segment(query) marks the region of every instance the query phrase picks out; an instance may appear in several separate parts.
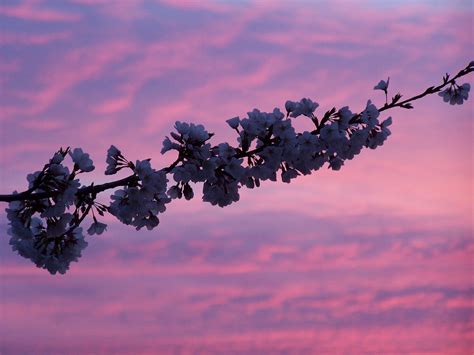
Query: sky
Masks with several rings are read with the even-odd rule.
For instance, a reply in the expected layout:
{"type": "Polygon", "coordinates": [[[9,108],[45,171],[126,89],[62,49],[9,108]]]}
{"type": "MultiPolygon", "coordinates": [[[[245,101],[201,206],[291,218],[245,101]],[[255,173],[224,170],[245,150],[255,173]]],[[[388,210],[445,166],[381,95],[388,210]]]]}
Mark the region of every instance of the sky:
{"type": "MultiPolygon", "coordinates": [[[[473,188],[473,102],[451,107],[434,95],[414,103],[415,110],[396,109],[382,114],[393,116],[392,134],[382,148],[367,150],[336,172],[325,169],[287,184],[268,182],[258,189],[241,190],[240,202],[222,209],[202,202],[200,191],[192,201],[173,201],[154,231],[137,231],[109,217],[103,218],[109,228],[103,235],[88,237],[89,246],[67,274],[53,276],[12,252],[8,243],[6,214],[2,202],[0,216],[0,353],[5,354],[213,354],[469,354],[474,351],[473,188]]],[[[414,95],[440,82],[445,72],[456,73],[474,58],[472,47],[473,17],[472,1],[345,1],[218,1],[127,0],[3,1],[0,6],[0,194],[27,188],[26,174],[39,170],[59,147],[80,147],[91,155],[97,170],[84,177],[84,183],[109,181],[104,175],[106,151],[113,143],[131,160],[149,158],[157,170],[175,160],[173,154],[160,155],[161,144],[176,120],[202,124],[214,134],[212,143],[237,142],[224,120],[257,109],[268,111],[284,107],[285,101],[309,97],[321,104],[315,114],[348,105],[355,112],[363,110],[368,99],[381,106],[385,96],[373,86],[390,76],[390,94],[414,95]]],[[[312,127],[303,118],[294,124],[300,131],[312,127]]],[[[109,191],[99,197],[107,202],[109,191]]]]}

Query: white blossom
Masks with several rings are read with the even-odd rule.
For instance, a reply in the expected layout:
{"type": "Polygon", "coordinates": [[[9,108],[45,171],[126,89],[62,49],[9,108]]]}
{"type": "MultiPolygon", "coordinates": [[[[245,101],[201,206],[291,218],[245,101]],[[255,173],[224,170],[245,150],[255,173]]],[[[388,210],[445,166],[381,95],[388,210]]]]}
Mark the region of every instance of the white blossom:
{"type": "Polygon", "coordinates": [[[390,131],[387,127],[391,125],[392,123],[392,117],[389,117],[381,123],[381,129],[387,133],[385,133],[388,137],[391,133],[390,131]]]}
{"type": "Polygon", "coordinates": [[[350,120],[355,116],[350,110],[348,106],[346,106],[341,108],[338,112],[340,118],[338,121],[339,128],[342,130],[346,130],[349,128],[350,124],[350,120]]]}
{"type": "Polygon", "coordinates": [[[158,226],[159,222],[159,220],[157,216],[150,212],[148,215],[143,216],[137,220],[135,225],[137,230],[141,229],[141,228],[145,227],[149,230],[151,230],[157,226],[158,226]]]}
{"type": "Polygon", "coordinates": [[[281,173],[282,181],[286,183],[290,183],[292,179],[296,178],[299,174],[297,170],[293,169],[288,169],[284,171],[281,173]]]}
{"type": "Polygon", "coordinates": [[[203,125],[196,125],[192,123],[190,124],[184,122],[176,121],[175,126],[176,130],[180,133],[184,140],[189,142],[196,143],[202,143],[209,139],[209,133],[205,130],[203,125]]]}
{"type": "Polygon", "coordinates": [[[28,187],[31,188],[33,187],[36,181],[40,175],[41,173],[41,171],[36,171],[36,172],[28,174],[27,176],[27,180],[29,184],[28,187]]]}
{"type": "Polygon", "coordinates": [[[312,101],[311,99],[307,98],[303,98],[294,106],[292,102],[287,102],[288,105],[287,110],[287,112],[290,107],[292,110],[288,112],[291,112],[290,116],[293,117],[297,117],[301,115],[307,116],[308,117],[312,117],[313,113],[319,105],[318,103],[312,101]]]}
{"type": "Polygon", "coordinates": [[[182,196],[182,192],[181,188],[177,185],[174,185],[169,189],[167,193],[170,198],[172,199],[181,198],[182,196]]]}
{"type": "Polygon", "coordinates": [[[49,238],[54,238],[59,237],[66,232],[69,227],[69,223],[73,220],[73,215],[69,213],[64,213],[58,218],[53,221],[49,222],[47,227],[46,232],[49,238]]]}
{"type": "Polygon", "coordinates": [[[343,136],[339,128],[338,122],[336,121],[335,121],[330,124],[327,124],[321,129],[320,134],[321,139],[325,142],[326,142],[328,148],[329,147],[334,146],[339,141],[343,138],[343,136]]]}
{"type": "Polygon", "coordinates": [[[75,149],[69,152],[69,154],[71,157],[73,161],[81,171],[85,172],[89,172],[95,169],[93,162],[89,157],[89,154],[83,152],[81,148],[75,148],[75,149]]]}
{"type": "Polygon", "coordinates": [[[292,140],[296,139],[295,135],[296,136],[294,128],[292,127],[291,120],[287,119],[275,123],[273,127],[273,132],[274,136],[278,137],[281,139],[287,138],[291,140],[292,140]]]}
{"type": "Polygon", "coordinates": [[[183,194],[186,200],[190,200],[194,197],[194,193],[193,190],[189,184],[185,184],[183,188],[183,194]]]}
{"type": "Polygon", "coordinates": [[[209,202],[213,205],[217,205],[220,207],[224,207],[234,202],[238,201],[240,197],[238,191],[238,185],[236,181],[231,182],[227,183],[223,181],[218,183],[213,183],[205,182],[203,188],[203,201],[209,202]]]}
{"type": "Polygon", "coordinates": [[[251,168],[250,171],[251,176],[260,180],[267,180],[276,181],[276,171],[266,165],[258,165],[251,168]]]}
{"type": "Polygon", "coordinates": [[[105,175],[112,175],[116,173],[121,169],[123,168],[123,163],[122,159],[123,157],[120,150],[116,147],[113,145],[111,145],[107,152],[107,156],[106,161],[107,165],[105,173],[105,175]]]}
{"type": "Polygon", "coordinates": [[[243,159],[241,159],[231,158],[229,162],[224,165],[224,170],[228,173],[236,180],[240,180],[243,175],[244,175],[246,170],[243,166],[242,168],[243,159]]]}
{"type": "Polygon", "coordinates": [[[265,162],[265,165],[271,168],[272,169],[277,169],[279,166],[281,162],[282,150],[282,148],[273,146],[269,146],[264,149],[263,150],[259,155],[264,158],[265,162]]]}
{"type": "Polygon", "coordinates": [[[122,190],[118,190],[111,196],[112,202],[109,207],[109,212],[118,218],[122,223],[134,225],[138,231],[143,227],[150,229],[158,225],[159,221],[156,215],[166,210],[166,204],[171,201],[170,197],[166,194],[167,188],[167,179],[165,171],[156,171],[151,166],[149,160],[145,160],[141,161],[137,160],[135,166],[135,172],[140,180],[141,185],[137,187],[126,187],[122,190]]]}
{"type": "Polygon", "coordinates": [[[298,148],[298,154],[311,154],[319,151],[321,147],[320,141],[317,136],[307,131],[305,131],[297,138],[298,148]]]}
{"type": "Polygon", "coordinates": [[[69,177],[70,173],[68,167],[66,167],[60,164],[54,164],[54,163],[49,165],[48,172],[49,174],[55,176],[53,177],[59,178],[63,180],[67,180],[69,177]]]}
{"type": "Polygon", "coordinates": [[[48,255],[40,255],[40,259],[36,261],[37,265],[47,269],[52,274],[58,272],[63,275],[69,268],[70,263],[73,261],[77,261],[81,256],[82,251],[86,248],[88,244],[84,239],[82,232],[82,228],[78,227],[60,243],[60,245],[55,251],[55,246],[48,244],[48,255]]]}
{"type": "Polygon", "coordinates": [[[201,145],[200,146],[188,145],[188,149],[192,152],[192,158],[201,161],[208,159],[211,155],[211,146],[208,142],[207,144],[201,145]]]}
{"type": "Polygon", "coordinates": [[[142,181],[153,173],[153,169],[151,167],[150,161],[148,160],[137,160],[135,164],[135,168],[134,170],[135,172],[142,181]]]}
{"type": "Polygon", "coordinates": [[[219,157],[226,160],[230,160],[236,153],[235,149],[232,147],[227,143],[221,143],[217,146],[218,150],[218,153],[219,157]]]}
{"type": "Polygon", "coordinates": [[[388,78],[387,81],[381,80],[380,81],[375,87],[374,85],[374,90],[381,90],[385,92],[387,92],[388,87],[390,78],[388,78]]]}
{"type": "Polygon", "coordinates": [[[379,115],[380,114],[375,105],[372,104],[371,100],[368,100],[366,108],[361,114],[361,122],[366,123],[369,128],[373,128],[379,123],[377,119],[379,115]]]}
{"type": "Polygon", "coordinates": [[[190,163],[179,166],[178,166],[173,169],[173,177],[176,182],[183,182],[187,183],[195,179],[195,178],[198,174],[199,169],[198,168],[195,164],[190,163]]]}
{"type": "Polygon", "coordinates": [[[329,161],[330,167],[332,169],[336,171],[340,169],[344,163],[344,162],[340,157],[336,156],[335,157],[331,157],[329,161]]]}
{"type": "Polygon", "coordinates": [[[252,112],[248,112],[248,118],[242,119],[240,122],[241,127],[242,127],[247,135],[252,139],[258,136],[264,136],[268,127],[270,126],[270,122],[267,121],[267,117],[263,115],[259,110],[255,109],[252,112]]]}
{"type": "Polygon", "coordinates": [[[240,118],[238,117],[233,117],[233,118],[226,120],[226,121],[231,128],[235,129],[239,126],[240,120],[240,118]]]}
{"type": "Polygon", "coordinates": [[[64,155],[60,152],[56,152],[52,158],[50,160],[50,164],[60,164],[64,159],[64,155]]]}
{"type": "Polygon", "coordinates": [[[107,225],[96,220],[95,220],[88,229],[87,231],[89,235],[93,235],[95,234],[99,235],[103,233],[106,229],[107,225]]]}
{"type": "Polygon", "coordinates": [[[288,100],[285,104],[285,108],[288,113],[290,113],[296,110],[297,104],[296,102],[288,100]]]}
{"type": "Polygon", "coordinates": [[[176,143],[171,141],[169,137],[165,137],[164,141],[163,142],[163,146],[161,150],[161,154],[167,153],[166,152],[174,149],[179,151],[180,147],[181,147],[180,144],[176,143]]]}
{"type": "Polygon", "coordinates": [[[465,100],[467,100],[469,95],[470,88],[470,84],[468,83],[464,83],[459,87],[459,91],[458,92],[461,97],[465,100]]]}
{"type": "Polygon", "coordinates": [[[9,243],[14,251],[16,251],[22,256],[31,260],[39,267],[45,268],[52,274],[59,273],[64,274],[68,269],[71,262],[76,261],[81,256],[81,252],[87,245],[82,235],[82,229],[79,227],[73,229],[68,227],[73,215],[65,214],[55,220],[49,219],[46,229],[40,219],[29,215],[28,209],[23,203],[12,202],[7,209],[7,217],[10,222],[10,227],[8,233],[11,237],[9,243]]]}
{"type": "Polygon", "coordinates": [[[364,146],[366,145],[370,130],[367,128],[362,128],[364,129],[355,130],[357,131],[353,132],[349,140],[349,146],[350,144],[349,150],[347,153],[347,159],[352,159],[355,155],[359,154],[364,146]]]}
{"type": "Polygon", "coordinates": [[[452,85],[444,90],[438,94],[439,96],[443,97],[444,102],[448,102],[452,105],[459,104],[459,105],[463,104],[464,101],[468,99],[470,88],[470,84],[466,83],[458,87],[456,86],[458,85],[452,85]]]}
{"type": "Polygon", "coordinates": [[[65,212],[66,208],[65,204],[60,203],[56,203],[48,207],[41,213],[41,217],[45,218],[49,218],[58,217],[62,215],[65,212]]]}

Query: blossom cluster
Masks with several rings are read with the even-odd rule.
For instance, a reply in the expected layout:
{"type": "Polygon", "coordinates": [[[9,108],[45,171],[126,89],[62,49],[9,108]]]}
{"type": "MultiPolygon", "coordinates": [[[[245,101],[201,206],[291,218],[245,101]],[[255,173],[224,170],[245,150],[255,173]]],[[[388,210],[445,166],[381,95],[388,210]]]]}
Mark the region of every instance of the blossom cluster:
{"type": "Polygon", "coordinates": [[[87,202],[87,197],[80,198],[76,195],[80,186],[79,180],[75,178],[77,174],[94,170],[93,163],[88,154],[78,148],[73,150],[61,150],[56,153],[45,166],[42,171],[38,171],[27,176],[29,184],[29,193],[48,194],[47,198],[11,202],[6,210],[10,226],[8,233],[11,237],[9,242],[13,250],[18,252],[22,256],[29,259],[39,267],[45,268],[51,273],[65,273],[69,267],[70,262],[77,261],[87,244],[82,233],[82,228],[78,225],[89,211],[91,202],[87,202]],[[72,172],[67,166],[63,165],[63,161],[68,152],[74,164],[72,172]],[[69,209],[74,206],[76,210],[70,214],[69,209]]]}
{"type": "Polygon", "coordinates": [[[313,117],[318,104],[309,99],[305,98],[297,102],[288,101],[285,105],[287,111],[286,115],[276,108],[271,112],[261,112],[256,109],[248,113],[246,118],[235,117],[228,120],[229,126],[238,132],[238,147],[233,147],[227,143],[222,143],[212,148],[207,141],[211,135],[203,126],[177,122],[175,126],[177,132],[171,133],[172,139],[166,137],[163,143],[162,153],[172,150],[178,150],[179,164],[170,170],[176,183],[168,192],[171,198],[188,197],[192,195],[189,183],[203,182],[203,201],[223,207],[239,200],[239,188],[244,187],[253,188],[266,180],[277,181],[277,176],[281,176],[281,180],[288,183],[301,174],[306,175],[319,169],[327,162],[332,170],[339,170],[346,159],[351,159],[365,147],[374,149],[384,143],[390,133],[391,117],[379,123],[379,110],[369,101],[365,109],[357,120],[352,120],[356,115],[351,112],[348,107],[343,107],[316,132],[297,133],[292,125],[292,119],[301,116],[313,117]]]}
{"type": "MultiPolygon", "coordinates": [[[[101,235],[108,226],[97,219],[108,212],[124,224],[134,226],[138,231],[145,226],[149,231],[159,224],[159,216],[173,199],[182,198],[189,200],[195,196],[194,189],[196,183],[202,183],[202,200],[222,208],[240,199],[239,190],[244,187],[251,189],[268,180],[288,183],[300,175],[308,175],[326,165],[333,170],[340,170],[346,160],[351,160],[365,148],[374,149],[382,145],[390,135],[391,116],[381,121],[381,112],[391,107],[412,108],[410,99],[400,102],[401,95],[397,94],[389,105],[387,101],[389,79],[380,81],[373,89],[385,92],[386,104],[379,109],[369,100],[362,112],[354,113],[347,106],[326,112],[320,120],[314,113],[320,105],[309,98],[285,102],[285,113],[276,108],[272,112],[250,111],[245,118],[234,117],[225,121],[238,134],[235,147],[226,142],[212,146],[210,141],[213,136],[203,125],[177,121],[169,137],[164,138],[161,153],[175,152],[178,159],[170,166],[156,171],[148,160],[128,161],[114,144],[107,151],[105,175],[113,175],[125,168],[133,173],[126,178],[102,185],[82,186],[77,175],[95,170],[91,157],[80,148],[59,150],[41,170],[28,175],[29,190],[19,194],[15,192],[6,211],[9,225],[10,244],[13,250],[53,274],[66,272],[72,261],[76,262],[87,245],[80,225],[90,213],[93,221],[87,230],[88,235],[101,235]],[[296,132],[292,119],[310,119],[315,129],[311,131],[296,132]],[[95,201],[97,193],[110,188],[119,188],[112,195],[108,206],[95,201]],[[72,162],[71,169],[63,162],[68,155],[72,162]]],[[[429,88],[421,96],[436,92],[451,104],[462,104],[468,97],[470,84],[458,85],[446,76],[442,86],[429,88]]],[[[473,62],[460,73],[474,71],[473,62]]]]}
{"type": "Polygon", "coordinates": [[[455,84],[451,85],[443,91],[438,94],[443,98],[444,102],[448,102],[452,105],[458,104],[459,105],[463,104],[468,98],[470,89],[470,83],[466,83],[459,86],[455,84]]]}
{"type": "Polygon", "coordinates": [[[166,174],[162,171],[155,171],[151,166],[149,160],[137,161],[133,169],[139,180],[135,184],[116,191],[111,197],[112,201],[108,209],[108,211],[124,224],[135,226],[137,230],[145,227],[150,230],[159,224],[158,214],[166,211],[166,204],[172,200],[166,195],[167,179],[166,174]]]}

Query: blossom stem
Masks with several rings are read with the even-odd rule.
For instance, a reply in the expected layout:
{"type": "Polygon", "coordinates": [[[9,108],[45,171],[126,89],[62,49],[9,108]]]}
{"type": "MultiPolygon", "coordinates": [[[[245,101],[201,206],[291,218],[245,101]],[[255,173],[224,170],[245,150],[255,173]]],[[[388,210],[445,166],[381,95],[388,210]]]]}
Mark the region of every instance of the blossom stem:
{"type": "MultiPolygon", "coordinates": [[[[94,185],[83,187],[77,191],[77,195],[84,195],[93,193],[96,194],[116,187],[129,185],[138,181],[138,177],[134,174],[125,178],[118,180],[98,185],[94,185]]],[[[35,200],[53,197],[59,193],[59,191],[41,192],[37,193],[33,193],[29,190],[20,193],[4,195],[0,195],[0,202],[8,202],[28,200],[35,200]]]]}
{"type": "Polygon", "coordinates": [[[471,64],[459,72],[456,76],[448,80],[437,86],[428,88],[424,92],[402,101],[396,103],[392,103],[388,105],[386,105],[379,109],[379,113],[380,112],[396,107],[402,107],[411,102],[440,91],[446,86],[455,84],[455,80],[470,73],[474,71],[474,67],[471,64]]]}

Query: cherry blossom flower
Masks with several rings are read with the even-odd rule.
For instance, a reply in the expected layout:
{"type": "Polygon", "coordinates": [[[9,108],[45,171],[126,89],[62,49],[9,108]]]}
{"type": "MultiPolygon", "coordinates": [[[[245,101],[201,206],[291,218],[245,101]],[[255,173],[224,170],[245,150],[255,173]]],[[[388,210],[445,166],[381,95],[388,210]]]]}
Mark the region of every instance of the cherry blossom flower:
{"type": "Polygon", "coordinates": [[[443,91],[437,94],[443,98],[444,102],[448,102],[452,105],[458,104],[459,105],[463,104],[464,101],[468,99],[470,88],[470,84],[466,83],[460,86],[454,85],[452,85],[443,91]]]}
{"type": "Polygon", "coordinates": [[[297,117],[301,115],[307,116],[308,117],[312,117],[313,113],[319,105],[318,103],[312,101],[312,100],[308,98],[304,98],[299,101],[301,102],[296,103],[289,101],[285,104],[285,106],[288,112],[291,112],[290,116],[293,117],[297,117]],[[287,109],[291,109],[290,111],[287,109]]]}
{"type": "Polygon", "coordinates": [[[118,148],[113,145],[111,145],[107,152],[107,156],[106,160],[107,166],[106,168],[105,175],[112,175],[116,173],[127,165],[128,162],[125,160],[121,152],[118,148]]]}
{"type": "Polygon", "coordinates": [[[94,168],[93,161],[89,158],[89,154],[83,152],[81,148],[75,148],[75,149],[69,152],[69,154],[77,167],[82,171],[85,172],[89,172],[93,170],[94,170],[94,168]]]}
{"type": "Polygon", "coordinates": [[[240,120],[240,118],[238,117],[233,117],[233,118],[226,120],[226,121],[231,128],[235,129],[239,126],[240,120]]]}
{"type": "Polygon", "coordinates": [[[60,164],[64,159],[64,155],[60,152],[56,152],[52,158],[50,160],[50,164],[60,164]]]}
{"type": "Polygon", "coordinates": [[[390,78],[388,78],[387,81],[381,80],[379,82],[375,87],[374,85],[374,90],[381,90],[385,92],[387,92],[388,87],[390,78]]]}
{"type": "Polygon", "coordinates": [[[167,153],[166,152],[174,149],[175,150],[179,150],[181,146],[177,143],[171,141],[169,137],[165,137],[165,138],[163,142],[163,146],[161,150],[161,154],[167,153]]]}
{"type": "Polygon", "coordinates": [[[194,193],[193,190],[189,184],[185,184],[183,188],[183,194],[186,200],[190,200],[194,197],[194,193]]]}
{"type": "Polygon", "coordinates": [[[380,113],[379,112],[374,104],[372,104],[371,100],[368,100],[366,108],[362,113],[361,116],[361,122],[366,123],[369,128],[373,128],[379,123],[377,119],[380,113]]]}
{"type": "Polygon", "coordinates": [[[181,198],[182,196],[182,189],[178,186],[180,185],[174,185],[169,189],[167,193],[170,198],[172,199],[181,198]]]}
{"type": "Polygon", "coordinates": [[[282,181],[286,183],[290,183],[292,179],[296,178],[299,174],[297,170],[293,169],[288,169],[284,171],[281,173],[282,181]]]}
{"type": "Polygon", "coordinates": [[[107,225],[96,220],[95,220],[88,229],[87,232],[89,235],[93,235],[95,234],[99,235],[103,233],[106,229],[107,225]]]}

